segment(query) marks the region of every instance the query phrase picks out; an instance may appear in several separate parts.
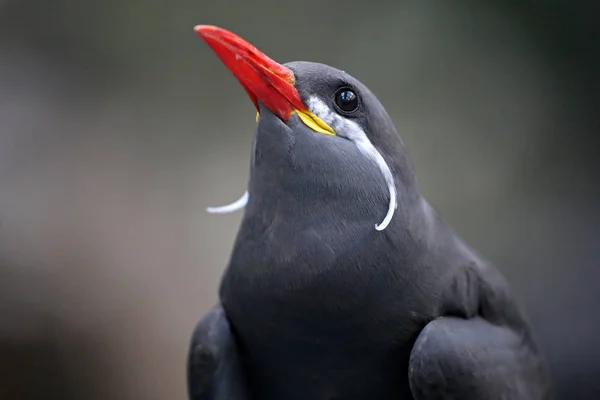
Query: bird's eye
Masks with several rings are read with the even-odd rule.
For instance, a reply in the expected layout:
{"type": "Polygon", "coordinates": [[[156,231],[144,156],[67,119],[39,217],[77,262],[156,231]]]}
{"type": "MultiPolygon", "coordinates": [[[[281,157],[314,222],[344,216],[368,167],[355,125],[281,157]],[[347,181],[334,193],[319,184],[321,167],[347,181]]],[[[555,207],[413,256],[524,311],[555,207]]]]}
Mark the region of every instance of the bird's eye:
{"type": "Polygon", "coordinates": [[[336,92],[335,97],[335,104],[341,111],[346,112],[353,112],[358,108],[359,102],[358,96],[356,94],[353,90],[346,88],[342,88],[336,92]]]}

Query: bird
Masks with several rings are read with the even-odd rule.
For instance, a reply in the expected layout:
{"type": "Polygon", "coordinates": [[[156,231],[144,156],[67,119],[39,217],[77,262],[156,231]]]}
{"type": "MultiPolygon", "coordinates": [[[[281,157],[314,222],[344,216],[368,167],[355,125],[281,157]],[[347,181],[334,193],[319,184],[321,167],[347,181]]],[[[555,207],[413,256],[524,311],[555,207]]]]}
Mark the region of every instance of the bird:
{"type": "Polygon", "coordinates": [[[246,191],[237,202],[208,210],[217,213],[244,210],[227,267],[222,275],[216,303],[200,318],[192,332],[187,357],[187,391],[190,400],[402,400],[450,400],[547,400],[556,398],[550,372],[529,320],[502,272],[463,240],[421,193],[412,160],[390,116],[372,90],[343,70],[317,62],[297,61],[279,64],[235,33],[213,25],[198,25],[194,29],[244,88],[257,110],[246,191]]]}

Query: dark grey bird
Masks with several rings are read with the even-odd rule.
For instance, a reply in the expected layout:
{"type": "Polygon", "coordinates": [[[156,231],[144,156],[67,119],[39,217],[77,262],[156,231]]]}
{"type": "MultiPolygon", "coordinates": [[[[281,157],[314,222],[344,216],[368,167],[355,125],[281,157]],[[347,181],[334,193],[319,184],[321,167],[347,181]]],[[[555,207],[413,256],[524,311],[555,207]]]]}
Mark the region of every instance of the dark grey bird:
{"type": "Polygon", "coordinates": [[[240,82],[258,109],[247,192],[236,204],[216,212],[246,207],[220,291],[220,302],[200,320],[193,333],[188,360],[188,391],[191,400],[352,400],[449,399],[472,400],[537,400],[554,398],[549,373],[524,312],[514,299],[503,275],[461,240],[420,194],[417,179],[402,141],[384,107],[367,87],[345,72],[326,65],[309,62],[277,63],[235,34],[213,26],[198,26],[195,31],[206,41],[240,82]]]}

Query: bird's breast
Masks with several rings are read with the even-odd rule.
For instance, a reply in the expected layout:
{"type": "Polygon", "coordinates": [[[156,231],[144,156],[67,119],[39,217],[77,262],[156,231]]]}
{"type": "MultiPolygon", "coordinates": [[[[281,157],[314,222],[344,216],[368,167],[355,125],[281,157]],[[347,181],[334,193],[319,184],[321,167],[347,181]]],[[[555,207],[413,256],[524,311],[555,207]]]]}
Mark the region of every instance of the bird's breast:
{"type": "Polygon", "coordinates": [[[257,381],[281,382],[288,386],[290,377],[323,386],[321,392],[326,392],[327,381],[339,388],[337,381],[360,382],[374,386],[396,385],[396,380],[384,377],[404,364],[400,361],[410,353],[409,340],[420,327],[416,317],[420,310],[408,307],[405,298],[410,298],[410,288],[405,279],[387,255],[390,251],[384,248],[385,241],[374,241],[370,234],[356,236],[351,243],[341,243],[311,228],[300,231],[254,233],[246,240],[242,229],[221,287],[221,299],[252,369],[265,376],[257,381]]]}
{"type": "Polygon", "coordinates": [[[377,338],[372,330],[388,324],[398,325],[398,320],[409,317],[404,299],[411,298],[411,293],[419,288],[407,279],[410,266],[402,266],[401,252],[368,222],[345,223],[342,227],[333,224],[329,227],[303,224],[296,221],[282,220],[266,229],[258,228],[256,223],[241,227],[228,268],[223,278],[221,289],[222,302],[240,330],[260,330],[263,335],[270,332],[286,339],[323,341],[341,332],[360,335],[361,329],[370,330],[370,337],[377,338]]]}

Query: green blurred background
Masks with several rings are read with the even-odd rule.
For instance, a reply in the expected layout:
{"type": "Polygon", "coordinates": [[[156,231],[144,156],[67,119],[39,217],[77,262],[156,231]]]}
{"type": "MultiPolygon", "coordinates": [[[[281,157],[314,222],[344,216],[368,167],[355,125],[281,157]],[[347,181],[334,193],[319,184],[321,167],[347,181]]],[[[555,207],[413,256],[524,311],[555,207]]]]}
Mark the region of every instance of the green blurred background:
{"type": "Polygon", "coordinates": [[[600,269],[599,103],[600,91],[600,3],[591,1],[349,1],[273,1],[0,0],[0,399],[185,399],[185,352],[195,322],[215,302],[220,275],[225,268],[241,215],[214,216],[205,214],[204,207],[232,202],[243,192],[247,176],[255,112],[244,91],[206,45],[191,31],[194,24],[215,24],[237,32],[278,61],[313,60],[340,67],[365,82],[382,99],[411,153],[425,196],[472,246],[489,258],[506,274],[530,315],[564,399],[600,399],[600,269]]]}

